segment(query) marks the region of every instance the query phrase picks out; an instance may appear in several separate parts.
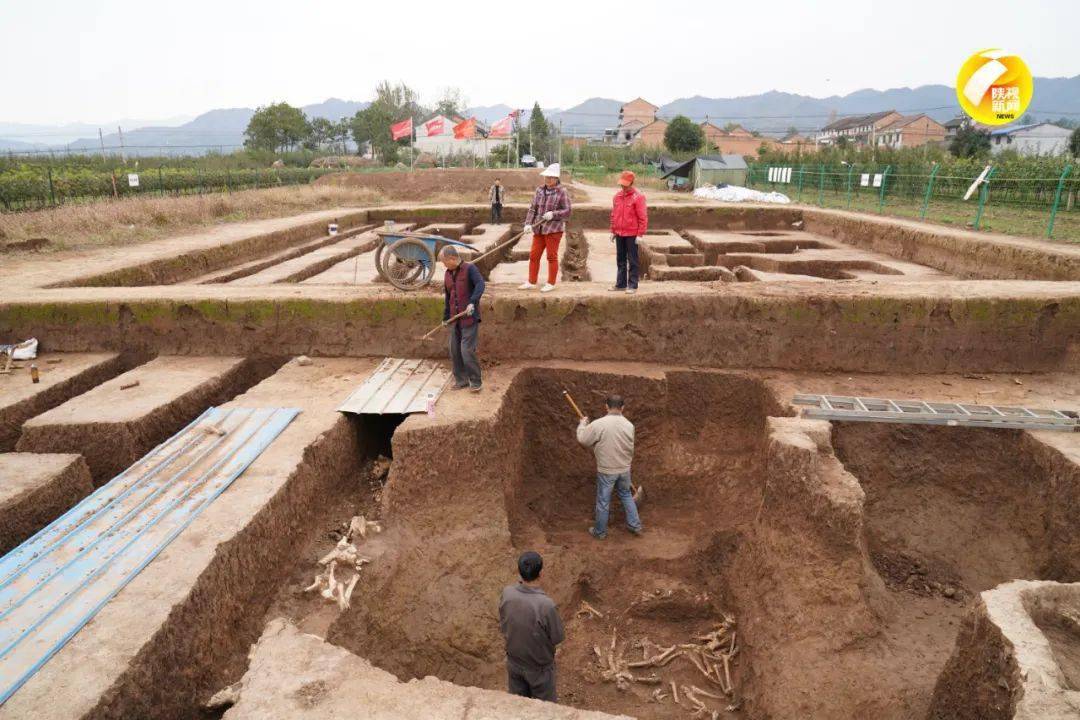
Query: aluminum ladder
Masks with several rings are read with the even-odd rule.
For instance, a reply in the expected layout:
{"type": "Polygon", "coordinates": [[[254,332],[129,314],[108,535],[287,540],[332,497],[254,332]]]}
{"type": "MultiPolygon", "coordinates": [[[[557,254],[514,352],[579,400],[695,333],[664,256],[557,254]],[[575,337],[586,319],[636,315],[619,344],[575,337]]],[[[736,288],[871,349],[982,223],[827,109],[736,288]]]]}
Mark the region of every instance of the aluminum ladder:
{"type": "Polygon", "coordinates": [[[840,421],[902,423],[1009,429],[1048,430],[1071,432],[1080,430],[1080,415],[1076,411],[1041,409],[1013,406],[887,399],[850,396],[798,394],[791,399],[793,404],[803,406],[802,417],[840,421]]]}

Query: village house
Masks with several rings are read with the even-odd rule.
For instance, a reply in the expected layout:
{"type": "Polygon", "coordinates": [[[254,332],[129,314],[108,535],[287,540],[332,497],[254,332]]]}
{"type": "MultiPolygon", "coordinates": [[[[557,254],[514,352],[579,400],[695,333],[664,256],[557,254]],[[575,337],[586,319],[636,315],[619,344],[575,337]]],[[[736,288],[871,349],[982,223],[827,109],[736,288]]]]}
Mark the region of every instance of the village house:
{"type": "Polygon", "coordinates": [[[795,132],[786,135],[780,139],[779,143],[784,151],[800,153],[817,152],[819,148],[818,143],[813,139],[795,132]]]}
{"type": "Polygon", "coordinates": [[[904,116],[894,110],[842,118],[828,124],[818,132],[816,140],[819,144],[830,145],[840,142],[842,138],[851,143],[859,145],[872,146],[876,144],[876,136],[884,128],[894,123],[904,116]]]}
{"type": "Polygon", "coordinates": [[[1009,150],[1014,150],[1023,155],[1043,155],[1052,156],[1065,154],[1072,130],[1047,122],[1016,126],[997,129],[990,131],[991,153],[996,154],[1009,150]]]}
{"type": "Polygon", "coordinates": [[[943,143],[947,135],[947,127],[924,114],[909,116],[903,116],[891,124],[880,129],[876,135],[876,146],[897,149],[923,146],[929,143],[943,143]]]}
{"type": "Polygon", "coordinates": [[[462,122],[465,117],[436,115],[421,123],[415,125],[415,146],[418,152],[434,155],[436,157],[471,156],[477,158],[484,157],[496,148],[505,146],[509,140],[505,138],[487,138],[489,129],[484,123],[477,121],[475,137],[463,139],[454,138],[453,127],[462,122]]]}

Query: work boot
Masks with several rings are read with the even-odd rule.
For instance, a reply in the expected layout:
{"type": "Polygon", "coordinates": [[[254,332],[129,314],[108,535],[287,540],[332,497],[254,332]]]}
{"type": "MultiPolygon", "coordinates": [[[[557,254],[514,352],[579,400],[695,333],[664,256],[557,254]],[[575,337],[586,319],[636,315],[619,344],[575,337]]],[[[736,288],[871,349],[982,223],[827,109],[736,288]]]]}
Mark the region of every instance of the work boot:
{"type": "Polygon", "coordinates": [[[555,285],[550,283],[546,283],[541,287],[540,292],[545,293],[551,292],[555,289],[555,285]]]}
{"type": "Polygon", "coordinates": [[[632,528],[628,528],[629,532],[633,535],[638,537],[642,536],[644,531],[643,526],[636,529],[632,528]]]}
{"type": "Polygon", "coordinates": [[[536,288],[536,285],[530,282],[526,282],[518,286],[518,289],[524,290],[528,290],[536,288]]]}
{"type": "Polygon", "coordinates": [[[625,290],[625,288],[617,286],[618,285],[613,285],[608,288],[608,291],[616,292],[625,290]]]}
{"type": "Polygon", "coordinates": [[[606,538],[606,533],[602,534],[598,532],[594,526],[590,526],[588,530],[589,534],[593,537],[598,540],[602,540],[606,538]]]}
{"type": "Polygon", "coordinates": [[[465,389],[469,387],[469,383],[459,383],[455,382],[451,389],[460,390],[465,389]]]}
{"type": "Polygon", "coordinates": [[[482,389],[482,384],[477,384],[473,385],[470,385],[469,388],[470,392],[475,393],[479,393],[482,389]]]}
{"type": "Polygon", "coordinates": [[[637,288],[631,288],[627,287],[625,292],[628,294],[635,294],[637,290],[635,289],[637,288]]]}

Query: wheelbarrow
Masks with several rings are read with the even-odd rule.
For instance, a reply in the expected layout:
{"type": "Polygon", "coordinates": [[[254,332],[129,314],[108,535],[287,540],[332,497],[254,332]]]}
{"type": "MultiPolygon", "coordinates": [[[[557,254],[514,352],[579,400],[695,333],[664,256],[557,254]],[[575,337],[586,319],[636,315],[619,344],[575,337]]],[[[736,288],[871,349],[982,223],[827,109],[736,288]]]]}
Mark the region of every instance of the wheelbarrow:
{"type": "MultiPolygon", "coordinates": [[[[375,251],[375,264],[379,275],[396,287],[405,291],[420,289],[429,284],[435,272],[437,258],[444,246],[453,246],[475,252],[476,248],[466,243],[441,236],[405,231],[395,231],[391,229],[380,229],[375,231],[381,240],[375,251]]],[[[475,263],[516,243],[525,233],[518,233],[504,242],[471,260],[475,263]]]]}
{"type": "Polygon", "coordinates": [[[441,236],[407,231],[375,230],[380,240],[375,252],[375,264],[379,275],[396,287],[402,290],[417,290],[429,284],[435,274],[437,257],[443,248],[449,245],[474,251],[473,245],[441,236]]]}

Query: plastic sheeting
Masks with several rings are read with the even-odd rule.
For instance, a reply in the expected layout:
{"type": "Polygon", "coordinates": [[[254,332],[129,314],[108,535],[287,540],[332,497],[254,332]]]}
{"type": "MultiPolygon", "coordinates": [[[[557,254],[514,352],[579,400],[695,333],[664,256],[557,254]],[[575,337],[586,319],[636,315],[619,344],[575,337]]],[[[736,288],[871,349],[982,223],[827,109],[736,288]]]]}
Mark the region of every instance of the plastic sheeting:
{"type": "Polygon", "coordinates": [[[721,187],[716,187],[712,185],[706,185],[693,191],[695,197],[726,202],[759,202],[783,204],[788,204],[792,201],[786,195],[776,192],[764,192],[740,186],[728,185],[721,187]]]}

